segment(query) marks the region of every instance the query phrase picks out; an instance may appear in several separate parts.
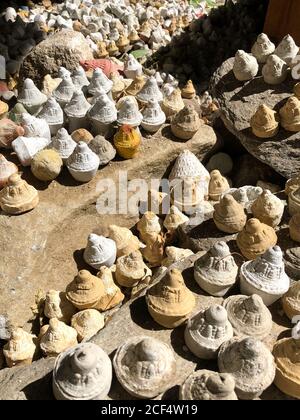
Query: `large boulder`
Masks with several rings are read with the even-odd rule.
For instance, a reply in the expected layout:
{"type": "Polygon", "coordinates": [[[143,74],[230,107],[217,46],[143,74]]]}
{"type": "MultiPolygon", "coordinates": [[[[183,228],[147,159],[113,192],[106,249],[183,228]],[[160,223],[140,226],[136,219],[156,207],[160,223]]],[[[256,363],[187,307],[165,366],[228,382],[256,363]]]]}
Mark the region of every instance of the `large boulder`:
{"type": "Polygon", "coordinates": [[[217,70],[212,79],[212,88],[214,95],[219,102],[221,110],[221,117],[228,130],[238,138],[247,151],[259,160],[270,166],[283,177],[288,178],[300,172],[300,133],[290,133],[281,128],[279,133],[274,138],[265,140],[260,139],[253,135],[250,126],[250,119],[257,109],[259,105],[264,104],[279,111],[288,97],[292,96],[295,82],[290,75],[284,83],[276,86],[269,85],[264,82],[260,68],[259,76],[248,82],[243,83],[236,80],[232,71],[234,59],[232,58],[223,63],[223,65],[217,70]]]}
{"type": "Polygon", "coordinates": [[[38,84],[40,85],[43,78],[46,74],[50,74],[55,78],[57,75],[58,69],[61,65],[71,71],[75,70],[81,60],[89,60],[93,59],[93,55],[92,51],[84,37],[81,33],[70,30],[63,30],[50,36],[33,49],[29,55],[25,59],[21,69],[21,78],[24,79],[28,77],[34,80],[38,84]]]}

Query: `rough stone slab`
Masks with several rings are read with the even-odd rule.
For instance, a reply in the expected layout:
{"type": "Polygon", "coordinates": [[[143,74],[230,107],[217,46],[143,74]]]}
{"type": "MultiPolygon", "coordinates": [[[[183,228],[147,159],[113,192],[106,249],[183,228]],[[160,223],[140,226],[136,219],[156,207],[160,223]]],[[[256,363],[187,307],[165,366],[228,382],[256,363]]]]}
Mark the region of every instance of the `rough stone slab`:
{"type": "Polygon", "coordinates": [[[236,80],[232,71],[234,59],[233,57],[223,63],[223,65],[217,70],[212,79],[212,88],[215,98],[219,101],[221,110],[221,117],[228,130],[238,137],[242,144],[248,152],[261,161],[269,165],[277,172],[287,179],[300,172],[300,133],[290,133],[281,128],[277,136],[271,139],[262,140],[253,135],[250,126],[250,119],[257,109],[259,105],[264,104],[278,111],[284,104],[287,98],[293,94],[293,88],[296,82],[289,76],[285,83],[277,86],[272,86],[265,83],[261,75],[261,68],[258,77],[249,82],[243,83],[236,80]]]}
{"type": "Polygon", "coordinates": [[[128,179],[161,179],[168,171],[172,163],[183,149],[190,149],[202,160],[216,147],[217,141],[216,135],[211,127],[203,126],[196,137],[185,143],[174,141],[167,137],[169,130],[168,126],[152,137],[144,138],[139,155],[132,160],[121,160],[113,162],[103,169],[99,170],[95,178],[89,184],[79,184],[71,178],[66,168],[56,180],[49,184],[37,181],[28,169],[24,169],[24,178],[39,190],[40,204],[31,212],[16,217],[12,217],[0,212],[0,303],[1,313],[7,313],[13,325],[23,326],[32,316],[30,307],[34,304],[34,296],[38,289],[47,290],[52,289],[63,290],[80,269],[88,268],[82,259],[82,250],[86,245],[88,235],[92,232],[102,233],[110,223],[131,228],[138,221],[138,217],[127,215],[101,215],[97,213],[95,204],[98,197],[97,184],[101,179],[108,178],[113,180],[119,188],[119,171],[128,171],[128,179]]]}
{"type": "Polygon", "coordinates": [[[20,71],[20,76],[22,80],[28,77],[32,79],[40,86],[44,76],[50,73],[53,77],[57,77],[58,68],[61,66],[66,67],[68,70],[73,71],[77,68],[81,60],[93,60],[93,55],[92,51],[83,35],[81,33],[70,30],[62,30],[50,36],[35,47],[26,58],[24,61],[20,71]]]}

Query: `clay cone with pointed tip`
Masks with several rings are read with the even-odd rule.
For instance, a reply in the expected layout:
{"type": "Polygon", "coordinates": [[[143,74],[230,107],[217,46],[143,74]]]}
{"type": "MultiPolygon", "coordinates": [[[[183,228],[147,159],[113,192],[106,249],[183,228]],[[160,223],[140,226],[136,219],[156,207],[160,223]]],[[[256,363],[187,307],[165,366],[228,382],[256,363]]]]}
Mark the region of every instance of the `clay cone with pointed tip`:
{"type": "Polygon", "coordinates": [[[118,258],[116,266],[116,279],[119,285],[129,288],[131,288],[135,286],[142,281],[147,277],[152,276],[152,272],[147,266],[144,262],[142,255],[139,251],[135,251],[128,255],[123,256],[118,258]]]}
{"type": "Polygon", "coordinates": [[[287,293],[283,296],[282,301],[283,308],[285,313],[291,320],[295,317],[300,315],[300,283],[299,281],[292,285],[292,286],[287,293]]]}
{"type": "Polygon", "coordinates": [[[273,354],[275,358],[276,368],[276,375],[274,384],[285,394],[295,398],[300,399],[300,339],[299,337],[300,325],[299,322],[293,330],[293,335],[296,338],[287,338],[279,341],[274,345],[273,354]]]}
{"type": "Polygon", "coordinates": [[[219,170],[214,170],[210,173],[209,192],[209,196],[211,200],[215,201],[219,201],[222,195],[227,192],[230,188],[229,184],[226,178],[222,176],[219,170]]]}
{"type": "Polygon", "coordinates": [[[23,180],[19,174],[12,174],[9,179],[7,186],[1,191],[0,196],[0,201],[1,209],[6,213],[15,215],[24,213],[33,209],[36,207],[39,201],[38,191],[34,187],[30,185],[24,180],[23,180]]]}
{"type": "Polygon", "coordinates": [[[218,229],[224,232],[232,234],[242,231],[247,221],[247,217],[242,206],[230,195],[225,195],[221,201],[215,207],[215,211],[213,217],[215,223],[218,229]]]}
{"type": "Polygon", "coordinates": [[[98,277],[94,276],[86,270],[81,270],[72,282],[67,286],[66,293],[67,298],[76,308],[80,310],[97,308],[98,303],[100,299],[104,296],[105,291],[103,283],[100,282],[98,277]]]}
{"type": "Polygon", "coordinates": [[[203,123],[203,120],[200,119],[198,114],[195,110],[193,106],[187,105],[180,111],[174,116],[171,122],[171,130],[175,137],[182,140],[188,140],[192,138],[197,132],[203,123]]]}
{"type": "Polygon", "coordinates": [[[10,339],[4,347],[3,351],[8,367],[21,366],[28,365],[32,363],[33,358],[36,351],[36,337],[28,333],[20,328],[16,328],[18,329],[13,330],[10,339]]]}
{"type": "Polygon", "coordinates": [[[87,309],[82,311],[81,311],[76,314],[72,317],[71,326],[77,331],[78,337],[78,342],[86,341],[90,339],[99,331],[105,326],[104,317],[98,310],[92,309],[87,309]]]}
{"type": "Polygon", "coordinates": [[[149,289],[146,296],[146,299],[149,312],[153,319],[159,324],[167,328],[174,328],[182,324],[187,319],[194,308],[195,304],[195,298],[192,292],[185,285],[184,280],[180,271],[176,269],[171,269],[161,281],[149,289]]]}
{"type": "Polygon", "coordinates": [[[283,215],[284,209],[284,205],[282,201],[268,190],[264,190],[262,194],[255,200],[251,208],[254,217],[258,219],[262,222],[272,227],[277,227],[280,223],[283,215]]]}
{"type": "Polygon", "coordinates": [[[73,315],[75,314],[76,310],[74,306],[68,301],[66,297],[66,293],[54,290],[49,290],[46,295],[45,301],[44,314],[48,319],[56,318],[60,321],[64,322],[67,324],[69,324],[73,315]]]}
{"type": "Polygon", "coordinates": [[[118,286],[114,282],[112,271],[109,267],[102,267],[101,268],[97,275],[102,282],[104,286],[104,295],[100,299],[97,305],[97,309],[101,311],[106,311],[118,305],[123,301],[125,297],[118,286]]]}
{"type": "Polygon", "coordinates": [[[136,236],[134,236],[130,230],[126,228],[113,225],[109,225],[109,237],[116,242],[117,250],[117,257],[119,257],[130,254],[132,252],[138,251],[141,248],[142,244],[136,236]]]}
{"type": "Polygon", "coordinates": [[[132,127],[127,125],[122,125],[114,137],[114,144],[117,151],[120,156],[125,159],[130,159],[134,158],[137,154],[141,143],[141,139],[140,135],[137,130],[132,127]]]}
{"type": "Polygon", "coordinates": [[[293,132],[299,132],[300,130],[300,101],[297,97],[293,96],[295,97],[290,97],[286,103],[280,111],[281,120],[281,124],[285,130],[293,132]]]}
{"type": "Polygon", "coordinates": [[[64,323],[53,317],[49,322],[49,327],[46,332],[42,337],[40,343],[41,349],[46,356],[55,357],[61,353],[74,346],[77,344],[77,331],[73,328],[68,326],[64,323]]]}
{"type": "Polygon", "coordinates": [[[196,91],[194,87],[193,82],[190,80],[189,80],[186,85],[182,88],[181,93],[183,98],[188,99],[193,99],[196,95],[196,91]]]}
{"type": "Polygon", "coordinates": [[[165,97],[162,103],[161,107],[167,118],[167,120],[169,120],[185,107],[185,106],[184,102],[182,98],[180,89],[174,89],[170,94],[165,97]]]}
{"type": "Polygon", "coordinates": [[[260,222],[258,219],[250,219],[246,224],[243,230],[239,234],[237,238],[237,244],[241,252],[248,260],[252,260],[262,255],[271,247],[275,246],[278,239],[276,234],[273,228],[260,222]]]}
{"type": "Polygon", "coordinates": [[[1,189],[7,184],[9,179],[11,175],[18,173],[18,167],[13,163],[9,161],[1,154],[0,155],[0,189],[1,189]]]}
{"type": "Polygon", "coordinates": [[[278,115],[277,112],[271,109],[267,106],[263,104],[264,105],[260,105],[256,112],[251,119],[250,123],[252,130],[253,134],[258,137],[265,139],[274,137],[278,133],[279,129],[278,115]]]}

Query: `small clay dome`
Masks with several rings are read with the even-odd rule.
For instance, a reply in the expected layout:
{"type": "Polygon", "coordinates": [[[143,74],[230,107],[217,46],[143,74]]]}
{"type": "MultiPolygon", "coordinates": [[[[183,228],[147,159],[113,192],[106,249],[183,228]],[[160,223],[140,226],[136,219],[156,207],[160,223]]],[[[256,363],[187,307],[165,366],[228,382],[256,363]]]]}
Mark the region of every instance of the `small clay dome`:
{"type": "Polygon", "coordinates": [[[247,221],[247,217],[242,206],[234,199],[232,195],[225,195],[218,204],[215,205],[215,211],[213,217],[216,225],[218,229],[224,232],[229,233],[236,233],[242,231],[247,221]]]}
{"type": "Polygon", "coordinates": [[[274,137],[278,133],[279,129],[278,114],[274,111],[264,104],[259,106],[256,112],[251,119],[250,123],[252,130],[253,134],[258,137],[265,139],[274,137]]]}

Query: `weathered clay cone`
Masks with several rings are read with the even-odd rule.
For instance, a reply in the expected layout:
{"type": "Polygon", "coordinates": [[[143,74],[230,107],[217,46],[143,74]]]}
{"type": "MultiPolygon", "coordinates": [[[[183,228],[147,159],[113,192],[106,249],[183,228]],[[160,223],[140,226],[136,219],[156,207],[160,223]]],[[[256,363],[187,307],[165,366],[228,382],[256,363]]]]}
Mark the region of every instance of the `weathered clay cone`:
{"type": "Polygon", "coordinates": [[[255,260],[246,262],[242,265],[240,272],[240,284],[241,292],[245,295],[259,294],[263,300],[266,306],[269,306],[279,299],[289,290],[290,284],[290,280],[285,271],[282,252],[279,246],[274,246],[273,248],[269,248],[264,254],[256,258],[255,260]]]}
{"type": "Polygon", "coordinates": [[[238,268],[228,246],[225,242],[218,242],[209,251],[195,262],[194,269],[194,278],[201,288],[209,294],[217,297],[225,295],[236,282],[238,273],[238,268]]]}
{"type": "Polygon", "coordinates": [[[1,191],[0,196],[0,203],[2,210],[7,213],[15,215],[24,213],[33,209],[38,205],[39,201],[38,191],[34,187],[29,185],[25,180],[23,180],[19,174],[15,174],[10,176],[7,186],[1,191]]]}
{"type": "Polygon", "coordinates": [[[43,104],[47,101],[47,99],[46,95],[42,94],[31,79],[26,79],[24,82],[23,87],[18,96],[18,102],[22,104],[27,110],[29,113],[34,114],[38,112],[43,104]]]}
{"type": "Polygon", "coordinates": [[[53,374],[53,391],[54,395],[57,400],[102,400],[106,398],[111,386],[112,378],[112,365],[110,360],[106,353],[98,346],[92,343],[83,343],[64,352],[56,359],[53,374]]]}
{"type": "Polygon", "coordinates": [[[56,150],[50,149],[45,149],[37,153],[33,158],[31,164],[31,171],[36,178],[42,181],[47,182],[51,181],[57,178],[61,171],[63,166],[63,162],[59,154],[56,150]]]}
{"type": "Polygon", "coordinates": [[[219,201],[222,195],[227,192],[230,188],[229,184],[226,178],[222,176],[220,172],[218,170],[214,170],[210,173],[209,192],[209,196],[211,200],[215,201],[219,201]]]}
{"type": "Polygon", "coordinates": [[[70,173],[75,180],[82,183],[90,181],[96,174],[99,167],[100,160],[98,156],[90,149],[86,143],[80,141],[72,153],[67,160],[66,165],[70,173]]]}
{"type": "Polygon", "coordinates": [[[168,268],[169,267],[175,263],[186,259],[194,254],[190,249],[186,249],[178,248],[171,246],[165,248],[165,252],[166,258],[162,261],[161,265],[168,268]]]}
{"type": "Polygon", "coordinates": [[[192,138],[197,132],[203,123],[198,114],[195,110],[193,106],[187,105],[180,111],[174,116],[171,122],[171,130],[175,137],[182,140],[188,140],[192,138]]]}
{"type": "Polygon", "coordinates": [[[103,283],[105,292],[98,302],[97,309],[101,311],[106,311],[118,305],[123,301],[125,297],[118,286],[114,282],[112,271],[109,267],[102,267],[101,268],[97,275],[102,282],[103,283]]]}
{"type": "Polygon", "coordinates": [[[234,64],[233,71],[235,76],[237,80],[245,82],[246,81],[248,81],[252,79],[257,75],[259,68],[256,58],[254,57],[242,50],[238,50],[236,54],[234,64]]]}
{"type": "Polygon", "coordinates": [[[16,328],[18,329],[13,330],[11,336],[9,340],[5,345],[3,349],[4,356],[8,367],[31,365],[33,358],[36,351],[36,342],[37,338],[33,335],[28,333],[21,328],[16,328]]]}
{"type": "Polygon", "coordinates": [[[18,173],[18,167],[13,163],[9,161],[1,154],[0,155],[0,189],[1,189],[7,184],[10,177],[14,174],[18,173]]]}
{"type": "Polygon", "coordinates": [[[299,281],[294,284],[291,287],[287,293],[283,296],[282,301],[282,305],[285,313],[291,320],[295,317],[300,315],[300,283],[299,281]]]}
{"type": "Polygon", "coordinates": [[[226,309],[219,305],[214,305],[204,311],[202,311],[188,321],[185,331],[185,343],[192,353],[201,359],[212,360],[217,358],[218,352],[221,345],[233,337],[233,329],[228,319],[226,309]]]}
{"type": "Polygon", "coordinates": [[[160,266],[164,257],[165,237],[161,234],[157,234],[156,236],[151,239],[147,240],[146,245],[146,247],[142,249],[142,253],[144,258],[148,262],[150,267],[156,267],[160,266]]]}
{"type": "Polygon", "coordinates": [[[56,136],[52,140],[51,147],[55,149],[58,152],[64,163],[66,163],[67,159],[71,156],[73,152],[76,147],[76,143],[64,128],[62,128],[57,132],[56,136]]]}
{"type": "Polygon", "coordinates": [[[62,322],[58,321],[55,317],[49,320],[49,327],[46,332],[42,337],[40,343],[41,349],[46,356],[55,357],[69,348],[77,344],[77,331],[71,327],[68,326],[62,322]]]}
{"type": "Polygon", "coordinates": [[[272,383],[275,377],[275,364],[274,359],[270,351],[261,341],[249,337],[244,339],[234,338],[222,345],[219,353],[218,360],[219,369],[221,373],[228,373],[232,375],[235,381],[236,385],[235,391],[239,399],[246,400],[251,400],[259,397],[272,383]]]}
{"type": "Polygon", "coordinates": [[[124,81],[125,80],[121,78],[118,72],[116,73],[112,73],[110,76],[110,78],[113,83],[112,90],[111,89],[112,96],[114,100],[118,100],[124,91],[126,87],[126,85],[124,81]]]}
{"type": "Polygon", "coordinates": [[[148,276],[153,276],[151,271],[144,262],[142,255],[139,251],[135,251],[128,255],[123,256],[118,259],[116,265],[116,279],[119,285],[131,288],[135,286],[142,281],[148,276]]]}
{"type": "Polygon", "coordinates": [[[168,214],[165,218],[163,225],[167,230],[166,238],[166,242],[171,243],[169,244],[173,243],[176,238],[176,236],[177,228],[181,225],[188,222],[189,218],[182,213],[176,206],[171,206],[170,210],[168,214]]]}
{"type": "Polygon", "coordinates": [[[294,96],[289,98],[285,105],[280,109],[281,123],[282,127],[288,131],[295,132],[299,132],[300,130],[300,100],[296,97],[294,96]]]}
{"type": "Polygon", "coordinates": [[[269,56],[274,53],[275,49],[275,46],[270,40],[266,34],[263,33],[258,36],[256,41],[252,48],[251,52],[255,57],[257,59],[258,63],[264,64],[269,56]]]}
{"type": "Polygon", "coordinates": [[[298,323],[292,332],[293,338],[282,339],[276,343],[273,350],[273,354],[275,358],[276,368],[276,375],[274,384],[285,394],[295,398],[300,399],[300,338],[299,340],[300,323],[298,323]]]}
{"type": "Polygon", "coordinates": [[[198,370],[190,375],[180,387],[180,400],[205,400],[203,401],[212,400],[236,400],[238,399],[235,393],[235,382],[233,378],[230,374],[220,374],[216,372],[205,370],[198,370]]]}
{"type": "Polygon", "coordinates": [[[178,89],[174,89],[169,95],[165,96],[161,106],[163,111],[164,112],[166,116],[168,121],[185,107],[185,105],[181,95],[181,91],[178,89]]]}
{"type": "Polygon", "coordinates": [[[196,94],[196,90],[195,89],[192,81],[190,79],[185,86],[181,89],[181,94],[183,98],[187,99],[191,99],[195,98],[196,94]]]}
{"type": "Polygon", "coordinates": [[[145,76],[139,75],[135,77],[135,78],[128,88],[127,87],[126,92],[128,95],[135,96],[141,91],[144,86],[146,82],[145,76]]]}
{"type": "Polygon", "coordinates": [[[299,213],[300,213],[300,186],[298,189],[296,184],[295,183],[295,189],[294,187],[290,187],[291,191],[288,197],[288,202],[289,212],[291,216],[295,215],[299,213]]]}
{"type": "Polygon", "coordinates": [[[155,321],[166,328],[174,328],[182,324],[189,316],[195,305],[195,298],[193,294],[185,285],[184,280],[180,272],[176,269],[171,269],[167,274],[160,282],[149,289],[146,296],[147,305],[150,314],[155,321]]]}
{"type": "Polygon", "coordinates": [[[161,221],[160,220],[158,216],[152,212],[147,211],[142,217],[137,224],[137,229],[139,232],[139,234],[141,241],[147,243],[147,241],[150,241],[156,238],[162,231],[161,221]]]}
{"type": "Polygon", "coordinates": [[[238,235],[237,240],[237,244],[239,248],[242,253],[248,260],[252,260],[259,256],[264,254],[269,248],[275,246],[278,239],[276,234],[273,228],[260,222],[258,219],[249,219],[244,228],[238,235]]]}
{"type": "Polygon", "coordinates": [[[100,282],[98,277],[94,276],[86,270],[81,270],[72,282],[67,286],[66,293],[67,298],[76,308],[80,310],[87,309],[92,309],[96,308],[99,301],[103,296],[105,292],[104,285],[100,282]]]}
{"type": "Polygon", "coordinates": [[[286,80],[288,73],[288,67],[286,63],[277,56],[273,54],[268,57],[266,64],[263,66],[262,73],[264,80],[267,84],[274,85],[278,85],[282,83],[286,80]]]}
{"type": "Polygon", "coordinates": [[[71,321],[71,325],[77,332],[77,336],[78,342],[86,341],[90,339],[99,331],[105,326],[104,317],[98,310],[94,309],[87,309],[77,313],[73,316],[71,321]]]}
{"type": "Polygon", "coordinates": [[[117,257],[119,257],[130,254],[132,252],[138,251],[142,246],[142,244],[136,236],[134,236],[130,230],[126,228],[113,225],[109,225],[109,237],[114,240],[117,246],[117,257]]]}
{"type": "Polygon", "coordinates": [[[279,129],[279,123],[278,121],[279,117],[276,111],[273,110],[264,104],[259,106],[257,110],[251,119],[250,123],[252,130],[253,134],[258,137],[265,139],[274,137],[278,133],[279,129]]]}
{"type": "Polygon", "coordinates": [[[249,296],[239,295],[231,296],[226,299],[223,304],[227,311],[229,321],[234,329],[234,335],[243,338],[250,336],[263,341],[270,333],[273,325],[271,313],[264,304],[260,296],[256,295],[249,296]]]}
{"type": "Polygon", "coordinates": [[[89,148],[99,157],[100,165],[101,166],[107,165],[107,164],[115,158],[116,154],[116,150],[111,143],[102,136],[98,135],[89,143],[89,148]]]}
{"type": "Polygon", "coordinates": [[[117,151],[119,155],[125,159],[132,159],[137,155],[141,141],[141,138],[138,132],[134,128],[126,125],[120,127],[119,131],[117,133],[114,137],[114,144],[117,151]]]}
{"type": "Polygon", "coordinates": [[[45,316],[49,319],[56,318],[60,321],[65,322],[63,323],[69,324],[73,315],[75,314],[76,310],[72,303],[66,298],[66,293],[64,292],[53,290],[49,290],[46,295],[45,302],[44,312],[45,316]]]}
{"type": "Polygon", "coordinates": [[[283,214],[284,210],[284,205],[282,201],[268,190],[264,190],[262,194],[256,199],[252,205],[251,210],[254,217],[258,219],[262,222],[274,228],[279,225],[282,219],[283,214]]]}
{"type": "Polygon", "coordinates": [[[83,255],[85,262],[95,269],[99,270],[103,266],[111,267],[115,263],[117,250],[116,245],[114,241],[108,238],[94,234],[90,234],[88,238],[88,242],[83,255]]]}
{"type": "Polygon", "coordinates": [[[24,136],[25,132],[25,131],[22,127],[11,120],[7,118],[5,118],[0,120],[0,147],[7,148],[11,148],[12,143],[17,137],[24,136]]]}
{"type": "Polygon", "coordinates": [[[289,34],[285,36],[277,47],[274,53],[284,61],[290,66],[298,54],[299,52],[299,48],[295,43],[294,39],[293,39],[289,34]]]}
{"type": "Polygon", "coordinates": [[[291,239],[297,242],[300,242],[300,214],[298,213],[296,213],[291,219],[289,225],[289,230],[291,239]]]}
{"type": "Polygon", "coordinates": [[[230,195],[225,195],[218,204],[215,205],[215,211],[213,217],[215,223],[218,229],[222,231],[230,234],[235,233],[242,231],[247,221],[247,217],[242,206],[230,195]]]}
{"type": "Polygon", "coordinates": [[[156,397],[157,395],[161,394],[171,387],[175,379],[176,371],[176,365],[173,350],[166,344],[156,339],[144,336],[138,336],[127,340],[116,352],[113,362],[116,375],[120,383],[125,390],[135,397],[147,399],[156,397]]]}

